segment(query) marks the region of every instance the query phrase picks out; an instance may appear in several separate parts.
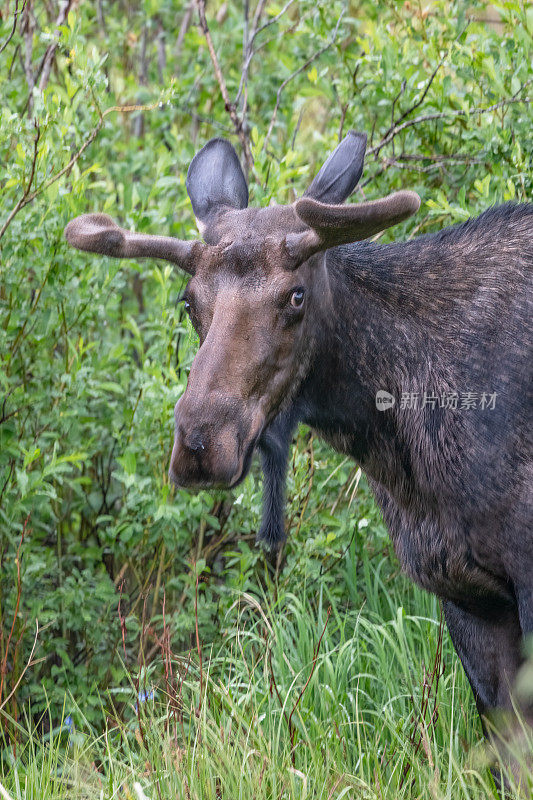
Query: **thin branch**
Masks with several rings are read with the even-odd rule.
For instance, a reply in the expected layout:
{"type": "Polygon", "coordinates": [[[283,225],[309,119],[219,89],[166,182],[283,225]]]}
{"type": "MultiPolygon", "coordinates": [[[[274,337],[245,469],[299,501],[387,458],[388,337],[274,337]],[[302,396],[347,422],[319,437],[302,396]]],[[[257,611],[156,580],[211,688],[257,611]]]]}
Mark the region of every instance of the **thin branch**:
{"type": "Polygon", "coordinates": [[[4,494],[11,479],[13,475],[15,468],[15,461],[13,458],[10,462],[10,467],[2,488],[0,492],[0,508],[2,507],[2,503],[4,494]]]}
{"type": "Polygon", "coordinates": [[[379,144],[375,147],[367,151],[367,155],[376,155],[400,133],[404,130],[415,125],[428,121],[432,121],[440,119],[462,117],[467,117],[484,114],[515,103],[523,103],[528,104],[532,102],[533,98],[526,97],[522,98],[517,97],[533,80],[531,78],[510,98],[505,99],[485,108],[475,108],[468,110],[452,110],[424,115],[419,116],[414,119],[395,126],[388,134],[384,136],[379,144]]]}
{"type": "Polygon", "coordinates": [[[23,3],[21,9],[18,8],[19,0],[16,0],[15,7],[13,23],[12,29],[5,42],[0,48],[0,54],[2,53],[12,39],[15,32],[19,15],[23,13],[25,9],[26,4],[26,0],[23,0],[23,3]]]}
{"type": "Polygon", "coordinates": [[[28,98],[27,107],[29,115],[31,115],[33,104],[33,91],[35,83],[35,77],[32,64],[33,50],[33,37],[35,28],[35,24],[32,13],[32,0],[24,7],[24,19],[23,23],[24,35],[24,53],[23,66],[28,88],[28,98]]]}
{"type": "Polygon", "coordinates": [[[157,36],[156,38],[157,56],[158,72],[160,84],[162,85],[164,81],[164,73],[166,69],[166,60],[165,37],[165,30],[162,24],[159,23],[157,36]]]}
{"type": "Polygon", "coordinates": [[[281,98],[281,94],[288,84],[296,77],[305,70],[327,50],[334,44],[343,14],[341,12],[332,35],[329,41],[321,48],[317,51],[300,67],[288,76],[282,83],[278,89],[276,97],[276,101],[274,109],[263,145],[263,149],[266,150],[276,120],[281,98]]]}
{"type": "Polygon", "coordinates": [[[20,43],[17,43],[14,50],[10,65],[9,66],[7,73],[7,80],[11,80],[12,70],[20,50],[20,43]]]}
{"type": "Polygon", "coordinates": [[[48,47],[45,54],[39,85],[39,89],[42,93],[47,85],[49,78],[52,65],[58,45],[59,37],[60,36],[59,27],[64,25],[72,4],[72,0],[62,0],[58,15],[56,21],[56,30],[54,34],[54,41],[48,47]]]}
{"type": "Polygon", "coordinates": [[[105,36],[107,32],[106,29],[105,16],[104,16],[102,0],[97,0],[97,18],[101,34],[105,36]]]}
{"type": "Polygon", "coordinates": [[[240,82],[235,102],[236,107],[239,103],[242,92],[246,89],[249,67],[254,54],[253,45],[258,32],[258,25],[264,8],[266,4],[266,0],[259,0],[256,7],[252,24],[251,33],[250,37],[248,38],[247,24],[245,27],[245,31],[243,39],[243,63],[240,82]]]}
{"type": "Polygon", "coordinates": [[[18,679],[10,693],[0,705],[0,711],[6,706],[9,701],[14,695],[28,669],[43,660],[42,658],[35,661],[33,661],[33,655],[36,648],[39,631],[39,626],[38,619],[36,619],[36,630],[32,647],[27,661],[18,679]]]}
{"type": "MultiPolygon", "coordinates": [[[[140,46],[139,70],[138,85],[141,86],[146,86],[148,82],[148,61],[147,56],[148,34],[148,23],[144,25],[141,33],[140,46]]],[[[144,117],[141,111],[140,113],[135,116],[133,123],[133,135],[137,138],[142,138],[144,135],[144,117]]],[[[138,101],[142,98],[138,96],[138,101]]]]}
{"type": "Polygon", "coordinates": [[[196,0],[199,18],[200,26],[206,40],[215,75],[221,92],[225,107],[233,124],[235,131],[239,138],[244,154],[246,169],[248,172],[253,166],[253,159],[248,139],[244,131],[242,123],[237,114],[235,105],[231,102],[224,77],[221,70],[205,15],[205,0],[196,0]]]}
{"type": "MultiPolygon", "coordinates": [[[[0,669],[0,702],[3,694],[4,681],[7,669],[7,661],[9,653],[9,649],[18,616],[22,590],[21,565],[20,557],[22,545],[27,531],[27,527],[30,517],[31,511],[24,520],[20,541],[18,546],[15,560],[17,572],[17,579],[16,584],[17,588],[16,601],[11,628],[7,640],[0,669]]],[[[4,703],[1,704],[0,709],[3,707],[4,703]]]]}
{"type": "Polygon", "coordinates": [[[194,608],[195,622],[195,629],[197,649],[199,660],[200,679],[199,692],[199,702],[196,711],[196,716],[199,717],[202,708],[203,682],[204,677],[203,674],[203,667],[202,652],[199,634],[198,617],[198,590],[199,574],[196,575],[195,592],[195,604],[194,608]]]}
{"type": "Polygon", "coordinates": [[[311,669],[306,682],[299,694],[295,702],[288,718],[289,733],[292,747],[291,754],[294,763],[294,741],[296,731],[292,723],[292,718],[310,682],[315,670],[322,640],[324,636],[332,611],[332,607],[328,606],[326,621],[315,649],[311,669]]]}
{"type": "Polygon", "coordinates": [[[288,9],[296,0],[289,0],[278,13],[259,28],[257,30],[255,34],[252,38],[252,46],[255,36],[259,35],[262,31],[274,24],[285,14],[288,9]]]}
{"type": "Polygon", "coordinates": [[[32,192],[28,192],[34,175],[36,159],[36,151],[32,162],[31,179],[23,195],[11,211],[3,225],[0,229],[0,239],[2,238],[13,219],[18,212],[27,205],[70,170],[97,136],[103,124],[106,117],[113,112],[128,113],[139,111],[148,111],[158,107],[159,102],[146,105],[114,106],[110,107],[103,112],[97,108],[100,117],[98,122],[82,145],[63,168],[53,175],[39,187],[32,192]]]}
{"type": "MultiPolygon", "coordinates": [[[[398,126],[408,116],[414,111],[422,105],[435,78],[439,70],[443,64],[449,53],[448,49],[437,65],[427,82],[423,92],[419,99],[400,116],[396,121],[393,116],[390,128],[383,137],[386,138],[394,128],[398,126]]],[[[401,94],[405,88],[405,83],[403,81],[401,94]]],[[[400,95],[398,96],[393,103],[393,115],[394,113],[394,104],[400,95]]]]}
{"type": "Polygon", "coordinates": [[[395,157],[395,160],[412,161],[425,161],[427,160],[435,162],[452,161],[479,163],[484,163],[486,159],[473,157],[467,154],[433,154],[429,155],[419,154],[411,154],[403,153],[400,155],[395,157]]]}
{"type": "Polygon", "coordinates": [[[180,56],[186,34],[190,26],[195,5],[196,5],[196,0],[191,0],[185,11],[177,38],[175,48],[175,56],[178,61],[180,56]]]}
{"type": "Polygon", "coordinates": [[[0,230],[0,238],[1,238],[14,217],[22,207],[29,202],[28,198],[30,195],[31,189],[35,175],[36,164],[38,155],[38,144],[40,136],[40,128],[35,122],[36,133],[34,139],[34,146],[29,178],[23,192],[22,196],[10,213],[6,221],[0,230]]]}
{"type": "MultiPolygon", "coordinates": [[[[396,104],[404,93],[406,88],[406,81],[407,80],[403,79],[401,85],[400,91],[398,93],[394,98],[392,102],[391,113],[391,125],[389,131],[393,128],[395,124],[394,117],[396,104]]],[[[394,142],[393,144],[393,155],[394,153],[394,142]]]]}

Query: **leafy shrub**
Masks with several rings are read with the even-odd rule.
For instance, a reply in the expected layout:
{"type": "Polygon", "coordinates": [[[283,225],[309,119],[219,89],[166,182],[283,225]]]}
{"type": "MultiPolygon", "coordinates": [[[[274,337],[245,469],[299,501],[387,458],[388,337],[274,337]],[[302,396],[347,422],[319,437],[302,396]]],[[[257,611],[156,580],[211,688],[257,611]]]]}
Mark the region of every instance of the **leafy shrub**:
{"type": "MultiPolygon", "coordinates": [[[[257,470],[232,495],[174,492],[167,479],[174,404],[184,388],[196,341],[176,302],[185,280],[165,265],[128,263],[92,257],[68,249],[61,234],[69,218],[84,212],[103,210],[135,229],[191,237],[197,235],[183,180],[191,157],[210,136],[223,134],[248,144],[255,161],[249,175],[252,203],[289,202],[302,190],[343,131],[352,128],[369,132],[369,150],[360,195],[376,197],[403,186],[417,190],[424,201],[419,216],[392,234],[399,237],[437,229],[504,200],[523,200],[531,195],[531,65],[532,11],[519,2],[492,3],[486,19],[484,4],[475,4],[477,19],[463,2],[332,2],[266,3],[257,31],[246,86],[234,108],[241,136],[224,106],[203,31],[194,21],[187,27],[172,0],[147,0],[142,4],[107,2],[75,5],[57,27],[45,4],[26,3],[11,38],[14,11],[1,19],[0,69],[9,77],[0,84],[0,247],[0,549],[1,699],[15,719],[30,698],[35,719],[47,708],[52,725],[62,718],[65,690],[80,701],[89,724],[100,719],[100,692],[126,684],[126,669],[157,657],[164,616],[174,653],[194,648],[196,620],[202,642],[220,642],[236,592],[310,585],[357,609],[371,590],[385,619],[395,618],[396,608],[386,593],[395,565],[379,515],[362,480],[350,506],[356,471],[301,431],[289,480],[289,540],[282,564],[272,565],[253,545],[261,505],[257,470]],[[378,572],[348,572],[346,557],[357,545],[372,561],[378,572]],[[49,77],[41,92],[47,49],[55,45],[49,77]],[[38,620],[40,631],[32,663],[25,673],[38,620]]],[[[242,4],[231,1],[208,8],[207,19],[229,98],[237,97],[242,76],[244,23],[242,4]]],[[[407,589],[407,606],[420,596],[407,589]]],[[[253,9],[246,30],[255,27],[253,9]]]]}

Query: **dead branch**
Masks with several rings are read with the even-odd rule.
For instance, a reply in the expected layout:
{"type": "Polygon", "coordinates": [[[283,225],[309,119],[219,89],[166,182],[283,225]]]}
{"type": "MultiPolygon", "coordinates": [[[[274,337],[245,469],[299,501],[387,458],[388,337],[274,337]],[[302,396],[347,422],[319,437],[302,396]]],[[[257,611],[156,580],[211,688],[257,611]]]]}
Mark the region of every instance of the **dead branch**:
{"type": "Polygon", "coordinates": [[[263,149],[266,150],[277,116],[282,92],[291,81],[310,66],[315,61],[327,50],[334,44],[343,14],[341,13],[337,21],[335,28],[329,41],[317,51],[300,67],[288,76],[282,83],[278,89],[276,97],[276,101],[274,109],[263,145],[263,149]]]}
{"type": "Polygon", "coordinates": [[[224,77],[221,70],[205,15],[205,0],[196,0],[199,18],[200,27],[205,37],[216,78],[220,89],[226,110],[229,115],[234,128],[243,149],[246,171],[250,171],[253,166],[253,159],[249,141],[241,121],[237,113],[235,105],[231,102],[224,77]]]}
{"type": "Polygon", "coordinates": [[[9,43],[13,37],[16,30],[17,23],[19,15],[20,15],[24,12],[26,4],[26,0],[23,0],[23,3],[21,9],[18,8],[19,4],[19,0],[16,0],[15,7],[13,23],[12,29],[5,42],[0,48],[0,54],[2,53],[9,43]]]}
{"type": "Polygon", "coordinates": [[[47,85],[49,78],[51,69],[57,48],[60,34],[59,27],[64,25],[71,7],[73,0],[62,0],[56,22],[56,30],[54,34],[54,41],[48,47],[45,53],[39,85],[39,89],[42,93],[47,85]]]}

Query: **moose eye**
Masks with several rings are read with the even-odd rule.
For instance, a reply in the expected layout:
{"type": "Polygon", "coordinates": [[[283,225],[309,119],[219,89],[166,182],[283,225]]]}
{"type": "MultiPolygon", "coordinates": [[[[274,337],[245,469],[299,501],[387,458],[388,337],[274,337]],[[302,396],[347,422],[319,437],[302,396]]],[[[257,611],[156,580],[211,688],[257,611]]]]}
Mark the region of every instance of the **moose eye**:
{"type": "Polygon", "coordinates": [[[189,301],[185,295],[182,295],[177,299],[176,304],[183,303],[183,305],[185,312],[189,315],[190,315],[191,309],[191,305],[189,301]]]}
{"type": "Polygon", "coordinates": [[[290,303],[293,308],[300,309],[303,305],[305,292],[303,288],[297,288],[291,293],[290,303]]]}

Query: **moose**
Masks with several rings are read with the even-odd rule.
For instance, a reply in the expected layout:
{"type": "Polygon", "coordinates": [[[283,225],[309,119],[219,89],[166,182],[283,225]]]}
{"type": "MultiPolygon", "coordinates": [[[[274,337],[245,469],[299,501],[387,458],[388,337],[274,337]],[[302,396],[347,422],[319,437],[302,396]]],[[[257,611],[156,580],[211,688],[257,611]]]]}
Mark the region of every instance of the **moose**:
{"type": "MultiPolygon", "coordinates": [[[[189,167],[186,185],[203,242],[128,232],[104,214],[85,214],[71,221],[64,232],[68,243],[78,249],[120,258],[159,257],[177,265],[191,276],[182,300],[201,343],[191,367],[186,391],[175,407],[175,435],[169,474],[175,485],[192,488],[234,487],[247,475],[254,451],[259,451],[264,477],[263,515],[258,540],[274,550],[284,541],[284,490],[289,451],[296,425],[304,422],[340,452],[353,458],[365,471],[404,571],[418,584],[441,599],[450,636],[471,685],[484,728],[496,709],[512,710],[515,679],[524,660],[523,641],[533,630],[533,544],[532,349],[533,204],[507,204],[491,208],[476,219],[401,243],[384,244],[364,241],[416,213],[421,201],[413,191],[399,191],[381,199],[345,204],[362,175],[367,136],[351,130],[328,158],[302,197],[291,204],[249,209],[247,184],[236,152],[228,140],[213,138],[196,154],[189,167]]],[[[524,720],[533,724],[533,702],[525,697],[519,708],[524,720]]]]}

